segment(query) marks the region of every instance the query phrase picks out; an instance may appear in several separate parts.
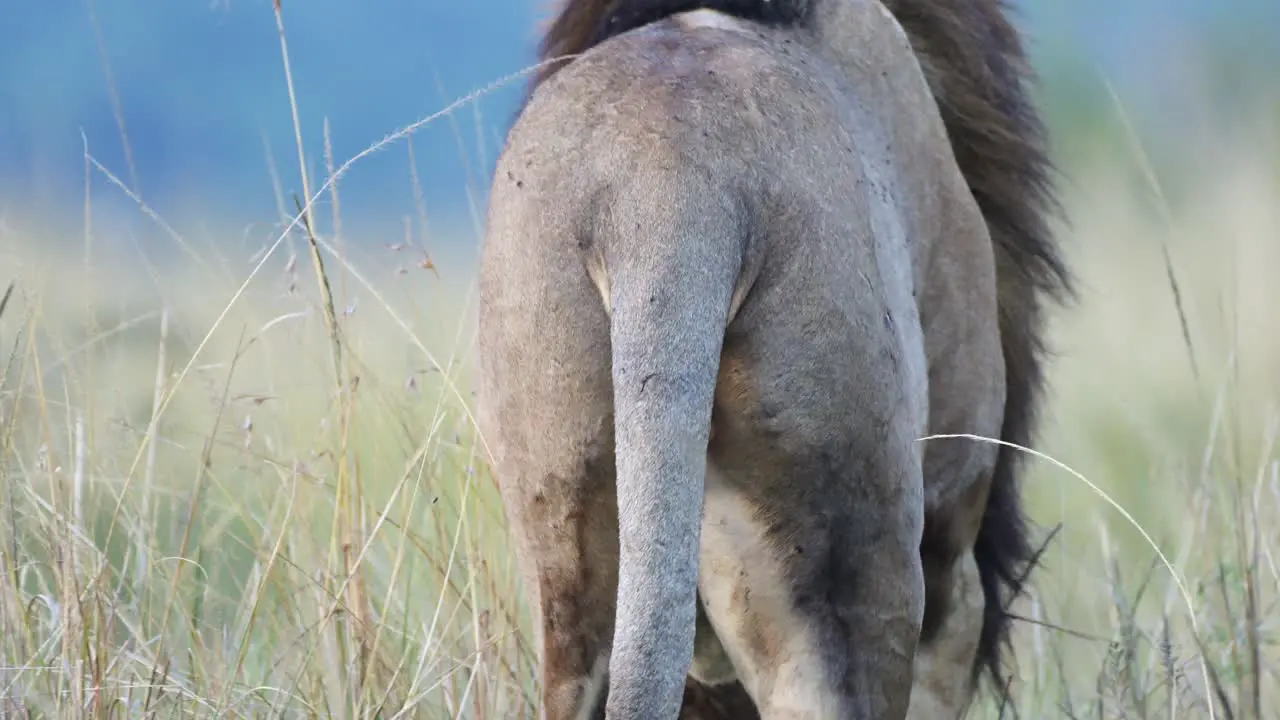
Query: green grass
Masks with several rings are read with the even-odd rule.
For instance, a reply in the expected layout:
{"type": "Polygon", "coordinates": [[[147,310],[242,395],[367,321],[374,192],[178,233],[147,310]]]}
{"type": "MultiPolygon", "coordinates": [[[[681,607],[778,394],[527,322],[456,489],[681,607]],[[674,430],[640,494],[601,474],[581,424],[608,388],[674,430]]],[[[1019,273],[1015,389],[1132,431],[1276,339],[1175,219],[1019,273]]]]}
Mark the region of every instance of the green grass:
{"type": "MultiPolygon", "coordinates": [[[[189,279],[162,332],[160,312],[123,311],[109,323],[110,291],[61,311],[40,300],[59,294],[24,272],[2,323],[6,346],[0,412],[0,476],[3,480],[3,578],[0,582],[0,702],[44,716],[63,716],[75,708],[121,716],[223,708],[255,718],[269,708],[325,715],[363,714],[375,707],[444,706],[451,702],[495,711],[527,691],[528,655],[513,631],[520,619],[500,517],[468,417],[453,392],[467,383],[459,361],[448,362],[450,341],[424,339],[446,324],[415,332],[445,371],[403,340],[393,322],[363,308],[341,322],[344,389],[339,393],[317,304],[302,294],[243,299],[196,357],[192,352],[227,293],[189,279]],[[132,333],[111,332],[134,321],[132,333]],[[166,408],[153,426],[153,407],[166,408]]],[[[444,303],[431,309],[433,319],[448,314],[444,303]]]]}
{"type": "MultiPolygon", "coordinates": [[[[499,503],[470,414],[474,267],[461,260],[426,269],[411,248],[390,252],[341,227],[337,184],[323,190],[333,216],[299,223],[269,256],[229,253],[150,220],[174,241],[176,259],[142,264],[116,228],[85,222],[79,242],[57,241],[42,217],[0,224],[0,290],[16,282],[0,318],[0,717],[525,717],[536,694],[534,654],[499,503]]],[[[1082,284],[1081,302],[1054,316],[1055,359],[1039,448],[1078,471],[1098,489],[1044,460],[1030,460],[1025,497],[1042,536],[1061,522],[1027,598],[1015,608],[1017,672],[1006,717],[1209,717],[1265,718],[1280,695],[1274,607],[1280,595],[1280,455],[1277,451],[1280,268],[1280,155],[1266,134],[1233,137],[1211,161],[1184,165],[1186,197],[1164,202],[1134,140],[1127,154],[1065,163],[1068,227],[1060,231],[1082,284]],[[1180,292],[1190,343],[1173,298],[1166,252],[1180,292]]],[[[92,222],[96,197],[129,187],[90,163],[82,212],[92,222]]],[[[996,717],[1001,710],[987,697],[975,717],[996,717]]]]}

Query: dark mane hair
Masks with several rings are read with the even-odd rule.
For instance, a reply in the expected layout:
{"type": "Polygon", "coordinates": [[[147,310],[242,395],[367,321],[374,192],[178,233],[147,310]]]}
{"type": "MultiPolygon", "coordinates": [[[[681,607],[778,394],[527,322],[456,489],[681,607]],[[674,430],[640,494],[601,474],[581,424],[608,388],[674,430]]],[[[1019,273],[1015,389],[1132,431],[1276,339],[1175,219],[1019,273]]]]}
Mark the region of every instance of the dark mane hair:
{"type": "MultiPolygon", "coordinates": [[[[548,28],[538,48],[539,62],[584,52],[617,35],[680,13],[702,9],[712,9],[739,18],[772,25],[790,25],[802,23],[811,13],[814,0],[567,0],[548,28]]],[[[570,61],[566,60],[547,64],[536,74],[529,88],[530,92],[570,61]]]]}
{"type": "MultiPolygon", "coordinates": [[[[1023,446],[1031,444],[1043,386],[1043,360],[1046,353],[1043,316],[1045,301],[1063,301],[1073,296],[1072,279],[1048,223],[1057,210],[1044,127],[1026,87],[1034,78],[1004,0],[882,0],[907,32],[938,103],[959,166],[985,218],[995,248],[1000,332],[1006,369],[1006,401],[1001,440],[1023,446]]],[[[986,510],[974,549],[986,603],[975,677],[985,668],[1001,690],[1001,652],[1009,637],[1008,605],[1021,592],[1034,560],[1019,490],[1020,451],[1001,446],[986,510]]],[[[566,0],[539,46],[539,61],[582,53],[614,36],[682,12],[708,8],[744,19],[775,25],[797,25],[808,21],[818,0],[566,0]]],[[[531,82],[529,94],[571,60],[547,64],[531,82]]]]}

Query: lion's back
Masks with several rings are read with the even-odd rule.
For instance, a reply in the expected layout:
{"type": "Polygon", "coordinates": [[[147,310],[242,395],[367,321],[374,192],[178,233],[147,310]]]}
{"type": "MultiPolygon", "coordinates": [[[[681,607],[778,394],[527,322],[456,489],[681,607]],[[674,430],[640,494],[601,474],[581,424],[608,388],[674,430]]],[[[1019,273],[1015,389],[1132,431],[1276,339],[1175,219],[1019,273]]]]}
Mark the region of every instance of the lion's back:
{"type": "MultiPolygon", "coordinates": [[[[738,182],[766,173],[780,183],[791,168],[818,163],[833,165],[849,154],[848,135],[833,84],[824,75],[823,60],[775,30],[725,16],[702,25],[689,17],[713,14],[703,11],[663,20],[615,37],[591,49],[539,86],[509,134],[508,148],[520,148],[521,157],[503,159],[525,168],[543,167],[548,173],[571,174],[606,185],[626,175],[638,162],[704,167],[738,182]]],[[[811,168],[801,174],[812,179],[811,168]]]]}

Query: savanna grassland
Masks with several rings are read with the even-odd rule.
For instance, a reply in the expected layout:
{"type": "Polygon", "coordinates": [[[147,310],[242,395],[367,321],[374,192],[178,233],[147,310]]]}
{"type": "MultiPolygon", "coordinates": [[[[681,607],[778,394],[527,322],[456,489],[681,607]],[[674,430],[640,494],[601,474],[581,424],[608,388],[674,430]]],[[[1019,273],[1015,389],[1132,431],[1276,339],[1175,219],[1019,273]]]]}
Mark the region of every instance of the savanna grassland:
{"type": "MultiPolygon", "coordinates": [[[[534,658],[499,504],[472,419],[474,251],[443,259],[411,208],[405,238],[371,238],[342,223],[342,182],[320,187],[335,166],[323,138],[306,137],[307,166],[329,168],[300,192],[318,201],[299,216],[285,212],[231,242],[199,229],[202,218],[162,218],[109,169],[86,162],[86,191],[53,217],[11,215],[0,219],[0,636],[0,717],[526,717],[535,696],[534,658]],[[104,198],[125,202],[167,249],[153,257],[95,211],[104,198]]],[[[1015,606],[1017,671],[1006,707],[987,698],[977,717],[1257,718],[1280,715],[1276,607],[1280,590],[1280,234],[1280,106],[1261,102],[1246,115],[1225,113],[1152,159],[1145,136],[1129,130],[1122,102],[1107,108],[1108,138],[1056,137],[1066,218],[1059,229],[1079,281],[1079,300],[1054,314],[1051,386],[1038,449],[1055,459],[1031,458],[1024,491],[1044,549],[1031,593],[1015,606]]],[[[405,142],[392,142],[382,152],[406,152],[405,142]]]]}

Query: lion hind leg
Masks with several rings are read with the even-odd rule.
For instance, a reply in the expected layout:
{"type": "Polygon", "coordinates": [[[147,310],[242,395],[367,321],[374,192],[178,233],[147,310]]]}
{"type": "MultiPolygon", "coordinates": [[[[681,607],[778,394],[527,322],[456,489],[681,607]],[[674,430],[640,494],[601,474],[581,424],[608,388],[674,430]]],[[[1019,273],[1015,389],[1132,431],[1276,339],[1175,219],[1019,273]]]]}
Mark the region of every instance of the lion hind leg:
{"type": "Polygon", "coordinates": [[[977,565],[972,552],[966,552],[957,559],[950,575],[952,581],[947,590],[950,594],[945,617],[941,618],[935,634],[920,645],[915,662],[915,677],[908,720],[952,720],[963,717],[970,707],[974,693],[973,668],[980,644],[984,615],[984,597],[977,565]]]}
{"type": "Polygon", "coordinates": [[[541,482],[513,483],[503,489],[518,511],[509,514],[515,535],[520,538],[519,557],[525,584],[532,589],[534,633],[541,661],[544,717],[550,720],[572,720],[602,717],[608,684],[607,669],[614,625],[614,611],[617,583],[617,525],[611,462],[596,468],[589,467],[577,476],[553,476],[541,482]]]}
{"type": "Polygon", "coordinates": [[[916,678],[909,717],[915,720],[949,720],[965,716],[976,690],[984,630],[988,610],[975,543],[988,509],[995,453],[987,446],[946,442],[930,445],[925,454],[926,484],[926,519],[921,551],[926,587],[926,608],[916,666],[916,678]],[[950,489],[950,494],[939,493],[939,489],[950,489]]]}
{"type": "MultiPolygon", "coordinates": [[[[612,422],[613,409],[608,316],[591,307],[596,292],[582,273],[573,273],[557,284],[557,303],[585,309],[564,321],[566,331],[547,334],[543,325],[497,314],[482,325],[484,370],[480,409],[482,431],[495,459],[494,468],[524,586],[531,604],[535,645],[541,661],[542,705],[546,720],[574,720],[585,705],[587,718],[602,714],[606,680],[602,668],[607,668],[613,633],[619,547],[612,422]]],[[[495,291],[497,299],[514,303],[495,291]]]]}
{"type": "Polygon", "coordinates": [[[892,537],[902,532],[899,526],[872,529],[874,513],[843,515],[834,511],[819,519],[785,517],[760,511],[763,506],[712,470],[708,475],[699,581],[710,622],[763,720],[789,720],[793,718],[902,718],[910,695],[913,656],[923,610],[923,583],[918,553],[910,541],[869,544],[853,541],[843,529],[858,524],[872,536],[892,537]]]}

